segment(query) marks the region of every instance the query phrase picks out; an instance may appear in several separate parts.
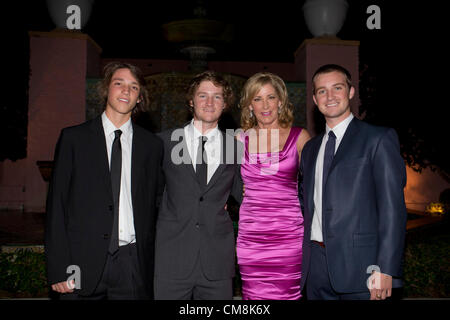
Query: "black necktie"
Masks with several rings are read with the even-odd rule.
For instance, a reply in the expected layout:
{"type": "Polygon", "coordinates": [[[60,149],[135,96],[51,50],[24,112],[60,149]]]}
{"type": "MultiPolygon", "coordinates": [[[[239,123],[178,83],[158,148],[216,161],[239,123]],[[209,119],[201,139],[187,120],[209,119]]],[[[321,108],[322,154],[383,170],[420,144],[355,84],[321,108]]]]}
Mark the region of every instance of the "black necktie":
{"type": "Polygon", "coordinates": [[[122,152],[120,138],[122,131],[117,129],[114,133],[115,133],[115,137],[114,141],[112,145],[111,160],[111,166],[110,170],[114,207],[114,212],[113,227],[111,235],[111,240],[109,249],[109,253],[113,254],[117,251],[119,247],[118,232],[118,226],[119,204],[120,189],[121,179],[122,157],[122,152]]]}
{"type": "Polygon", "coordinates": [[[202,186],[206,186],[207,184],[207,157],[206,152],[204,146],[208,138],[204,136],[200,136],[199,139],[199,144],[197,152],[196,167],[196,174],[198,178],[198,180],[201,184],[202,186]]]}
{"type": "Polygon", "coordinates": [[[324,190],[326,182],[331,165],[334,155],[335,151],[336,137],[333,131],[329,131],[328,136],[328,140],[325,147],[324,159],[323,168],[323,176],[322,191],[324,190]]]}

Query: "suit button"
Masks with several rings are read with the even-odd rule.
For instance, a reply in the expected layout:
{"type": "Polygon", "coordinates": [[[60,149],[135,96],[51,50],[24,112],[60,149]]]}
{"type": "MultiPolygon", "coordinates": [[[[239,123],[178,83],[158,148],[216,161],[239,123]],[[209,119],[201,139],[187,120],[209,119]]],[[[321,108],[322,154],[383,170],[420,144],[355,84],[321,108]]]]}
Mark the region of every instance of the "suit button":
{"type": "Polygon", "coordinates": [[[109,211],[113,211],[113,205],[109,205],[108,207],[109,211]]]}
{"type": "Polygon", "coordinates": [[[196,223],[195,227],[198,229],[199,227],[199,223],[196,223]]]}
{"type": "Polygon", "coordinates": [[[203,196],[201,196],[199,200],[201,203],[204,199],[203,196]]]}
{"type": "Polygon", "coordinates": [[[103,234],[103,239],[109,239],[109,234],[103,234]]]}

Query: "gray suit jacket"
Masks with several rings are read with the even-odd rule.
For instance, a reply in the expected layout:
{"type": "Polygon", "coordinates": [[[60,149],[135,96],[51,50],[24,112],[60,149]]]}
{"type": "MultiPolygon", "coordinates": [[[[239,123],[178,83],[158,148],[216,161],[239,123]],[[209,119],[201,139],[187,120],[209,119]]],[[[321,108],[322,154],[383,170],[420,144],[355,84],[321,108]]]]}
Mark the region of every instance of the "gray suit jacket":
{"type": "Polygon", "coordinates": [[[237,160],[242,149],[241,143],[232,137],[223,133],[222,140],[232,144],[234,152],[222,145],[222,158],[229,161],[222,161],[206,187],[202,187],[198,182],[189,154],[185,140],[184,131],[173,141],[171,137],[174,129],[158,134],[164,145],[163,170],[165,185],[157,221],[155,268],[155,276],[170,279],[184,279],[189,276],[199,254],[202,267],[206,277],[210,280],[228,279],[234,276],[235,264],[235,242],[233,224],[228,213],[224,208],[230,194],[240,203],[242,199],[242,183],[239,172],[240,167],[237,160]],[[171,158],[173,153],[185,160],[180,164],[174,163],[171,158]]]}

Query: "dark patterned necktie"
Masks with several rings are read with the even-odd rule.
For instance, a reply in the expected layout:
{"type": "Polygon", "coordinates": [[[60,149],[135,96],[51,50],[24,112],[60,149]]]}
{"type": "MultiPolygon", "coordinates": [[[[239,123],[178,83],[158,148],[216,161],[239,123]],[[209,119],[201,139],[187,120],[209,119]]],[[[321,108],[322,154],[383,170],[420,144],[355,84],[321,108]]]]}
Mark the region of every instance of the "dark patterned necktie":
{"type": "Polygon", "coordinates": [[[329,131],[328,136],[328,140],[326,144],[325,149],[323,167],[323,174],[322,191],[324,190],[328,175],[334,155],[335,151],[336,139],[336,137],[333,131],[329,131]]]}

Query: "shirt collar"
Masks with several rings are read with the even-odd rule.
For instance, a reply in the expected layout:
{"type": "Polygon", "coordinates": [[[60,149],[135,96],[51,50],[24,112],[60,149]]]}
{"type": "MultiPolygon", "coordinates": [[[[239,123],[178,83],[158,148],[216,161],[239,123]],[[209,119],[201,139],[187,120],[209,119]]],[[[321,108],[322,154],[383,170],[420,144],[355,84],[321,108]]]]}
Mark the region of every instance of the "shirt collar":
{"type": "Polygon", "coordinates": [[[110,121],[105,112],[103,112],[101,118],[102,116],[102,122],[104,130],[106,136],[113,134],[113,132],[117,130],[121,130],[123,135],[127,137],[133,132],[132,124],[131,122],[131,118],[126,122],[119,128],[116,128],[114,124],[110,121]]]}
{"type": "MultiPolygon", "coordinates": [[[[203,135],[201,133],[194,125],[194,119],[192,119],[188,126],[189,135],[191,140],[198,140],[199,137],[203,135]]],[[[216,127],[212,129],[205,135],[208,139],[208,141],[215,141],[220,138],[220,132],[218,128],[218,126],[216,126],[216,127]]]]}
{"type": "Polygon", "coordinates": [[[342,121],[332,129],[327,125],[326,126],[326,136],[328,136],[329,131],[333,131],[333,132],[336,136],[337,140],[340,140],[344,135],[348,126],[354,117],[354,116],[351,112],[350,114],[347,118],[342,121]]]}

